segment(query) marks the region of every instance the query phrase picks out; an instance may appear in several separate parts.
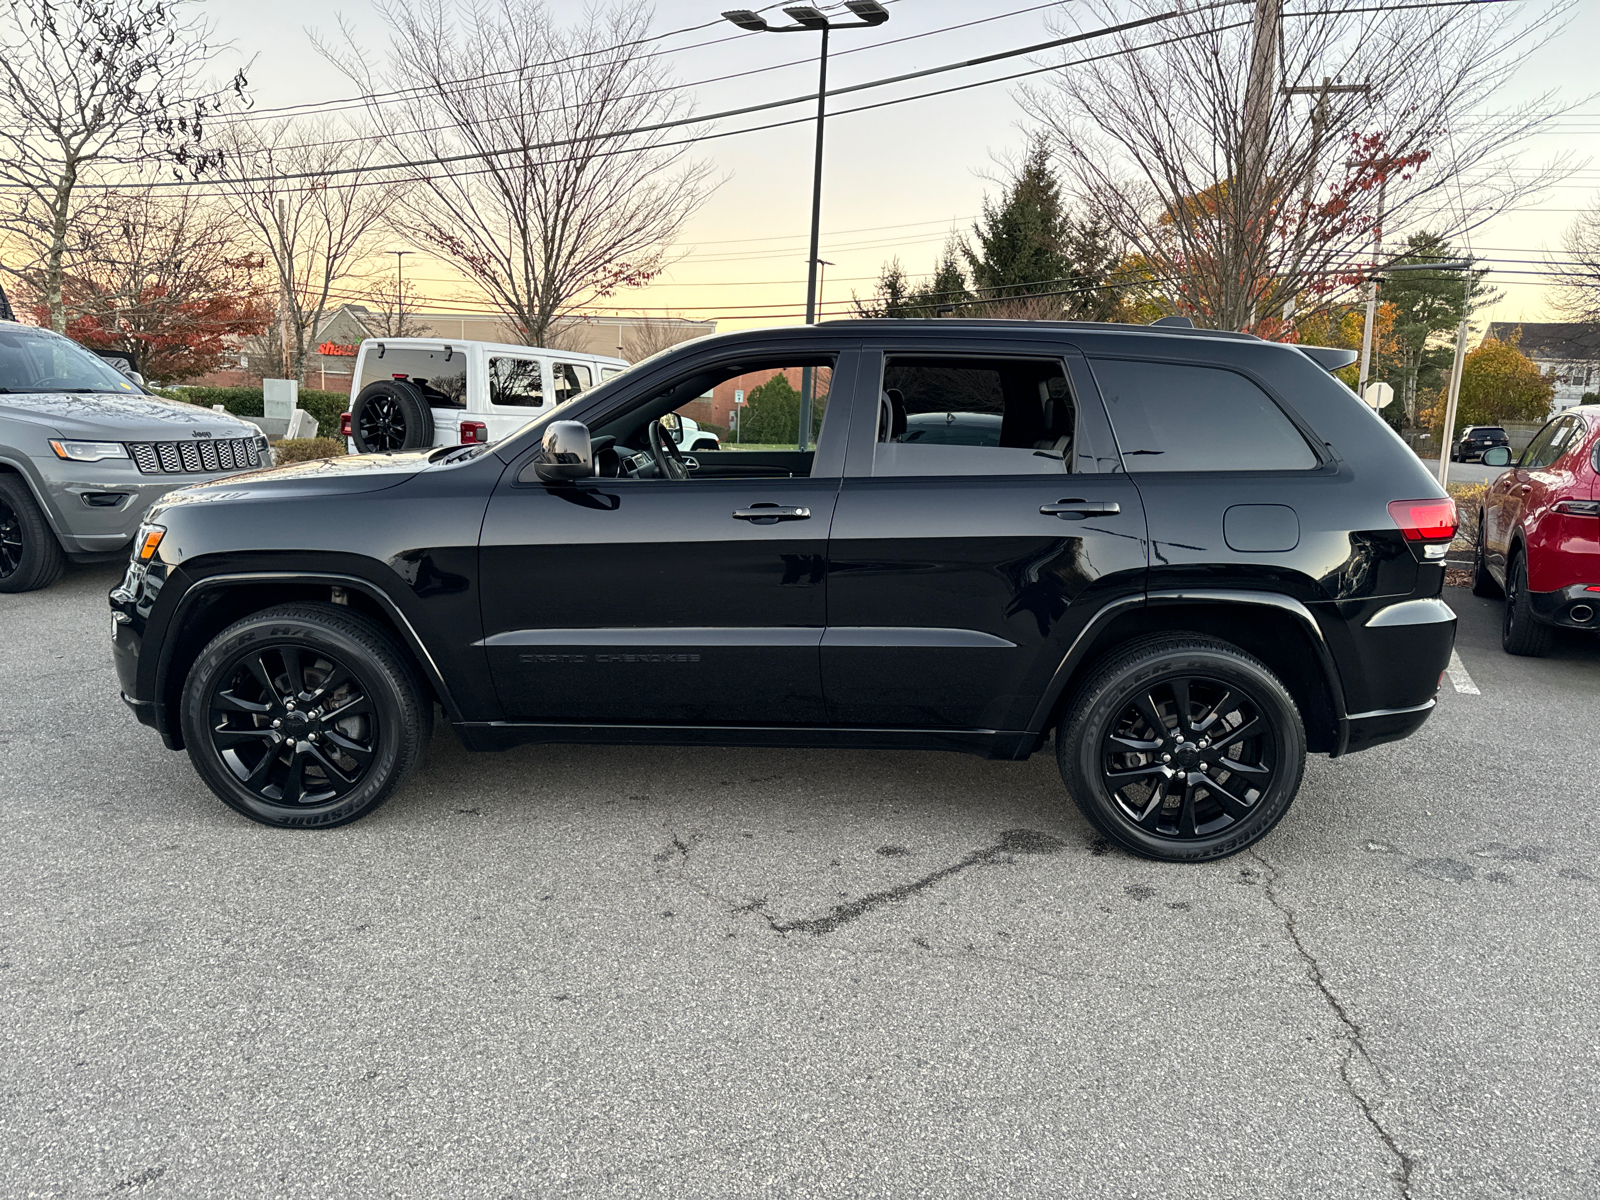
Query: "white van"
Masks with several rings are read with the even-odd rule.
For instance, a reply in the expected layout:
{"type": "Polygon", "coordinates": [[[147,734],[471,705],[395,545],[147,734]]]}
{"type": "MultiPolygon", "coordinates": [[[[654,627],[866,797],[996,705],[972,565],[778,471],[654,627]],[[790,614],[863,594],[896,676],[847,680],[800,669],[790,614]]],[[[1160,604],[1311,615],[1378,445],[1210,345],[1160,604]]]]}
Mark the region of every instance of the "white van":
{"type": "Polygon", "coordinates": [[[628,363],[619,358],[534,347],[440,338],[373,338],[362,341],[356,359],[351,407],[340,422],[351,453],[372,453],[494,441],[505,437],[535,417],[627,369],[628,363]]]}

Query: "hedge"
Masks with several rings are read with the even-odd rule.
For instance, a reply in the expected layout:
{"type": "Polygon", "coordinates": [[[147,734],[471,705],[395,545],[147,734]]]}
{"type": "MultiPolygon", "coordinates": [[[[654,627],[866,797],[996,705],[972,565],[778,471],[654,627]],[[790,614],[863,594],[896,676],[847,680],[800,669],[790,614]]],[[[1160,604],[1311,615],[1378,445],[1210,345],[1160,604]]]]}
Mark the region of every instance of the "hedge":
{"type": "Polygon", "coordinates": [[[273,445],[275,464],[280,465],[297,462],[327,459],[346,455],[347,451],[344,439],[319,436],[315,438],[281,439],[273,445]]]}
{"type": "MultiPolygon", "coordinates": [[[[242,417],[255,418],[264,416],[263,388],[259,387],[187,387],[151,389],[166,398],[192,403],[207,408],[219,403],[230,413],[242,417]]],[[[318,436],[337,436],[340,414],[348,410],[350,398],[344,393],[301,388],[298,394],[298,405],[318,422],[318,436]]]]}

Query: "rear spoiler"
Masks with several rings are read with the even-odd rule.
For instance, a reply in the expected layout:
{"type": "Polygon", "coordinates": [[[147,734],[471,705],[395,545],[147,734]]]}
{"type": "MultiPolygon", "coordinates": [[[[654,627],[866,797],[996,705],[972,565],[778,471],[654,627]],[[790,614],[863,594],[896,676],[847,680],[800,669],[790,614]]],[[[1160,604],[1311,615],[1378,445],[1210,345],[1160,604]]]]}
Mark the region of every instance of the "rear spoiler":
{"type": "Polygon", "coordinates": [[[1341,348],[1307,345],[1298,345],[1298,349],[1314,362],[1330,372],[1353,365],[1359,358],[1358,351],[1341,348]]]}

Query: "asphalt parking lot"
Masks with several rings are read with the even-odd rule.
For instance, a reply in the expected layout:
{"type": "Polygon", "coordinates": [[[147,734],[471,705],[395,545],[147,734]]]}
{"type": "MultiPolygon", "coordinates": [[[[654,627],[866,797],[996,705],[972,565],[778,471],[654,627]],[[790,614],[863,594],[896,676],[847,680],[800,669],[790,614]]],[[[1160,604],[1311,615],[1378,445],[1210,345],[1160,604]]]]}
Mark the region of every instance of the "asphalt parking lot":
{"type": "Polygon", "coordinates": [[[1600,953],[1600,788],[1595,782],[1600,641],[1563,640],[1550,660],[1511,659],[1498,648],[1499,605],[1451,588],[1461,655],[1435,716],[1412,740],[1336,761],[1312,759],[1296,808],[1256,852],[1199,868],[1151,864],[1105,848],[1068,803],[1049,753],[1017,765],[918,753],[532,747],[494,756],[468,756],[442,731],[409,787],[367,821],[323,834],[270,831],[234,815],[122,708],[108,656],[106,593],[119,571],[74,569],[51,591],[0,598],[0,1087],[0,1194],[10,1197],[470,1197],[615,1196],[1592,1197],[1600,1193],[1600,953]]]}

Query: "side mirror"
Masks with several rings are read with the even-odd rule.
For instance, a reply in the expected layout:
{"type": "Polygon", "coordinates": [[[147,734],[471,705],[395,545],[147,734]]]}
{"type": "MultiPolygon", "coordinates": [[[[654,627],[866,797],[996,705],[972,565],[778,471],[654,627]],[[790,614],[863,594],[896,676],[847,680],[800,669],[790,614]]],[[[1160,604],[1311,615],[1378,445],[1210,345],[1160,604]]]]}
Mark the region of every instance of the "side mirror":
{"type": "Polygon", "coordinates": [[[1482,456],[1483,465],[1504,467],[1510,464],[1511,458],[1509,447],[1492,447],[1485,451],[1482,456]]]}
{"type": "Polygon", "coordinates": [[[563,482],[594,476],[595,469],[590,431],[581,421],[555,421],[546,428],[541,442],[542,458],[536,458],[531,465],[538,478],[547,483],[563,482]]]}

